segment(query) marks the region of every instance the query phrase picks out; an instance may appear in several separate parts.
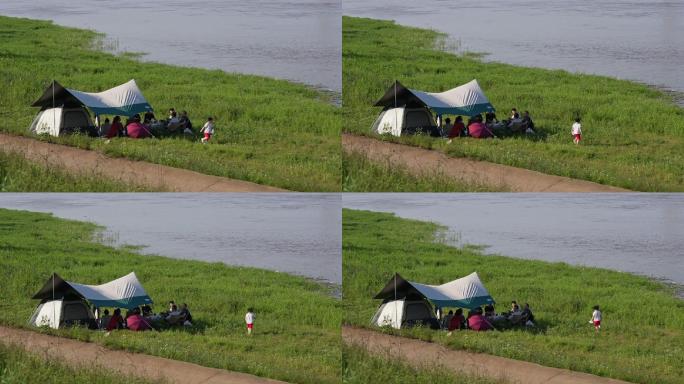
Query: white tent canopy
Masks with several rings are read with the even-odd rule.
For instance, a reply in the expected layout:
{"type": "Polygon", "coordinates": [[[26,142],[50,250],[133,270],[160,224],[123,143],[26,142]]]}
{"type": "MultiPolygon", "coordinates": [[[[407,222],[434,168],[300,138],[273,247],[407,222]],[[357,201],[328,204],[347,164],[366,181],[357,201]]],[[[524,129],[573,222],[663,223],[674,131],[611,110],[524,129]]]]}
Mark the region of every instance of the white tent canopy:
{"type": "Polygon", "coordinates": [[[69,107],[82,105],[91,110],[96,115],[106,114],[107,115],[115,115],[132,116],[138,113],[145,112],[154,110],[143,95],[134,79],[125,83],[104,91],[95,93],[80,91],[63,87],[62,85],[55,81],[46,89],[41,97],[32,104],[32,106],[44,109],[53,108],[59,106],[65,106],[69,107]]]}
{"type": "Polygon", "coordinates": [[[443,114],[461,115],[472,116],[486,112],[494,112],[495,108],[491,104],[478,83],[476,79],[462,85],[440,93],[432,93],[406,88],[397,81],[386,92],[384,96],[375,103],[375,106],[382,106],[386,108],[400,107],[401,106],[421,105],[431,109],[438,115],[443,114]]]}
{"type": "Polygon", "coordinates": [[[102,92],[96,93],[91,93],[68,89],[69,92],[97,114],[117,114],[130,115],[153,110],[136,84],[135,79],[128,82],[102,92]]]}
{"type": "Polygon", "coordinates": [[[134,271],[124,276],[101,285],[88,285],[66,281],[62,279],[59,275],[55,274],[49,279],[40,291],[33,296],[34,299],[38,299],[45,300],[77,298],[86,300],[97,307],[110,307],[133,308],[141,305],[153,303],[151,299],[137,278],[134,271]]]}
{"type": "Polygon", "coordinates": [[[494,304],[495,302],[481,281],[477,273],[474,272],[469,275],[438,286],[413,282],[403,279],[398,273],[391,279],[381,292],[376,295],[374,299],[383,299],[387,301],[405,298],[413,299],[424,298],[428,300],[439,307],[459,307],[472,309],[487,304],[494,304]]]}
{"type": "Polygon", "coordinates": [[[143,304],[149,304],[152,302],[145,290],[137,278],[133,271],[127,275],[104,284],[100,285],[87,285],[69,282],[72,287],[81,294],[84,298],[97,306],[120,306],[124,303],[131,306],[137,306],[143,304]]]}
{"type": "Polygon", "coordinates": [[[432,93],[415,90],[411,90],[416,96],[424,102],[427,106],[438,114],[464,114],[470,116],[484,112],[492,112],[495,110],[475,79],[465,84],[441,93],[432,93]]]}
{"type": "Polygon", "coordinates": [[[412,282],[410,283],[429,300],[440,307],[465,307],[467,308],[480,306],[484,304],[493,304],[494,302],[489,293],[482,283],[477,273],[474,272],[469,275],[438,286],[428,285],[412,282]]]}

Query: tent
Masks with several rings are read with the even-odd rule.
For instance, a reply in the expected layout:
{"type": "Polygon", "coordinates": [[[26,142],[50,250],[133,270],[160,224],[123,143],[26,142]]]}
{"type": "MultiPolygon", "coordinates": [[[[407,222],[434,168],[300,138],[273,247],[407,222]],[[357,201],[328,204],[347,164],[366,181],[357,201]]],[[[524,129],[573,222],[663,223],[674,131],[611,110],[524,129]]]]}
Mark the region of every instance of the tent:
{"type": "Polygon", "coordinates": [[[114,307],[130,309],[153,302],[142,286],[134,272],[101,285],[88,285],[66,281],[55,273],[50,277],[44,285],[32,298],[41,301],[28,323],[37,326],[47,325],[53,328],[59,328],[69,325],[70,321],[77,320],[81,321],[94,318],[87,303],[89,303],[96,307],[114,307]]]}
{"type": "Polygon", "coordinates": [[[38,306],[29,320],[29,324],[37,327],[48,326],[55,329],[77,325],[87,326],[92,329],[98,328],[97,327],[93,313],[89,307],[87,302],[81,299],[72,300],[56,299],[42,302],[38,306]]]}
{"type": "Polygon", "coordinates": [[[379,133],[390,133],[396,136],[400,136],[402,132],[416,130],[410,119],[403,118],[406,114],[406,110],[418,111],[423,110],[431,110],[438,115],[446,114],[472,116],[487,112],[495,112],[494,108],[475,79],[465,84],[441,93],[430,93],[407,88],[400,83],[396,81],[374,105],[385,108],[372,127],[373,131],[379,133]],[[383,118],[387,115],[391,118],[383,118]]]}
{"type": "Polygon", "coordinates": [[[410,309],[407,304],[413,303],[428,302],[438,307],[457,307],[471,309],[487,304],[496,303],[482,283],[477,273],[473,272],[469,275],[438,286],[422,284],[406,280],[397,273],[374,298],[383,300],[383,304],[378,308],[372,322],[377,325],[390,325],[396,328],[401,328],[413,315],[405,310],[410,309]]]}
{"type": "Polygon", "coordinates": [[[73,111],[71,112],[90,110],[96,115],[113,115],[132,116],[136,114],[153,110],[133,79],[125,83],[99,93],[90,93],[67,88],[54,81],[47,87],[41,96],[31,106],[42,108],[30,126],[30,131],[37,134],[46,133],[55,136],[73,131],[78,127],[82,130],[82,126],[76,125],[64,116],[64,111],[73,111]]]}
{"type": "Polygon", "coordinates": [[[417,325],[426,326],[435,329],[439,329],[439,323],[429,302],[424,299],[410,300],[405,298],[385,302],[379,307],[371,321],[371,324],[382,327],[385,326],[390,326],[397,329],[404,328],[409,328],[417,325]]]}

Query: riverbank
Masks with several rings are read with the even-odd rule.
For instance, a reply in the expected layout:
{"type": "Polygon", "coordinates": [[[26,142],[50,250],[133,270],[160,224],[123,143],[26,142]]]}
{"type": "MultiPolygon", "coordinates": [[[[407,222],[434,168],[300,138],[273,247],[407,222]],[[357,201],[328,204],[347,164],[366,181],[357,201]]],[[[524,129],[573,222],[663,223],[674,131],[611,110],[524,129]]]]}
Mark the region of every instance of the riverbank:
{"type": "MultiPolygon", "coordinates": [[[[285,384],[283,382],[247,374],[205,367],[190,363],[138,353],[103,348],[96,344],[65,338],[47,335],[36,332],[0,326],[0,348],[3,344],[15,347],[20,346],[30,353],[42,354],[47,361],[58,361],[63,364],[67,364],[74,369],[104,373],[108,376],[118,374],[124,377],[133,377],[154,382],[184,384],[204,384],[210,382],[216,384],[285,384]]],[[[29,380],[26,382],[36,382],[36,380],[29,380]]]]}
{"type": "Polygon", "coordinates": [[[387,138],[391,141],[439,151],[451,157],[466,157],[634,190],[649,191],[684,191],[684,110],[676,105],[671,96],[645,85],[604,77],[485,62],[473,54],[456,55],[439,49],[437,42],[445,36],[435,31],[401,26],[389,21],[343,17],[343,110],[344,132],[371,136],[370,127],[381,109],[371,106],[396,79],[408,87],[435,92],[447,90],[476,78],[494,106],[498,108],[500,118],[504,118],[511,107],[529,110],[541,135],[536,138],[519,137],[488,140],[458,139],[449,144],[444,140],[421,137],[387,138]],[[573,145],[569,129],[576,114],[582,115],[584,142],[578,146],[573,145]]]}
{"type": "Polygon", "coordinates": [[[95,192],[139,192],[152,191],[152,189],[131,183],[121,183],[91,172],[83,174],[74,175],[58,167],[31,162],[25,159],[23,155],[14,153],[6,153],[0,150],[0,192],[80,192],[84,191],[95,192]]]}
{"type": "MultiPolygon", "coordinates": [[[[467,180],[451,177],[441,169],[421,170],[424,172],[415,172],[403,167],[398,167],[387,158],[368,159],[367,152],[351,150],[344,148],[342,155],[343,192],[355,192],[359,191],[372,192],[410,192],[417,189],[435,192],[504,192],[508,190],[500,186],[487,185],[471,179],[467,180]]],[[[354,137],[360,139],[375,140],[358,136],[354,137]]],[[[343,140],[350,135],[343,135],[343,140]]]]}
{"type": "MultiPolygon", "coordinates": [[[[366,158],[372,170],[382,163],[392,173],[402,172],[410,175],[417,181],[413,183],[404,183],[400,180],[396,181],[394,189],[385,187],[384,191],[398,192],[402,189],[414,190],[421,189],[433,192],[473,192],[484,189],[488,191],[541,192],[559,192],[570,193],[593,192],[627,192],[628,190],[577,179],[545,174],[536,171],[478,160],[448,156],[440,152],[359,135],[344,133],[342,137],[343,150],[366,158]]],[[[353,185],[349,181],[363,178],[358,176],[366,174],[370,170],[360,169],[350,170],[350,165],[344,165],[345,189],[364,190],[369,193],[383,187],[382,182],[385,177],[380,178],[378,187],[371,185],[353,185]]]]}
{"type": "MultiPolygon", "coordinates": [[[[23,156],[25,160],[32,161],[31,165],[56,170],[72,179],[88,178],[106,180],[102,185],[90,187],[84,184],[70,186],[76,192],[96,192],[87,188],[95,188],[102,192],[112,192],[105,188],[111,184],[138,186],[157,191],[192,192],[283,192],[284,190],[266,185],[262,185],[246,181],[208,175],[184,169],[123,158],[113,158],[96,151],[91,151],[53,143],[48,143],[21,136],[8,135],[0,132],[0,150],[10,154],[23,156]]],[[[55,192],[64,186],[41,183],[47,191],[55,192]]]]}
{"type": "Polygon", "coordinates": [[[497,302],[497,311],[505,310],[511,300],[530,303],[539,327],[531,330],[516,329],[499,332],[458,332],[450,336],[443,332],[415,329],[393,331],[389,333],[438,343],[452,349],[484,353],[633,382],[648,383],[653,382],[678,383],[683,374],[684,358],[684,301],[676,298],[674,288],[641,276],[595,268],[570,266],[566,264],[524,260],[494,255],[485,255],[476,247],[453,248],[436,240],[445,228],[431,223],[398,218],[391,214],[363,211],[343,210],[343,303],[345,324],[360,327],[369,327],[369,322],[380,303],[372,298],[395,272],[410,280],[431,284],[440,284],[477,271],[486,287],[497,302]],[[591,315],[591,306],[600,304],[605,315],[602,333],[597,336],[587,322],[591,315]]]}
{"type": "Polygon", "coordinates": [[[553,383],[590,384],[630,384],[627,382],[569,370],[548,367],[537,364],[485,354],[450,349],[436,343],[386,334],[380,331],[344,326],[342,332],[343,342],[347,345],[361,349],[372,355],[384,355],[391,359],[395,359],[415,369],[432,369],[436,371],[477,378],[487,378],[493,381],[504,383],[546,384],[553,383]]]}
{"type": "Polygon", "coordinates": [[[489,384],[504,384],[508,381],[488,378],[475,374],[475,375],[452,372],[433,365],[415,364],[399,358],[388,350],[375,350],[370,352],[362,346],[344,344],[342,348],[343,358],[342,367],[343,375],[342,379],[344,383],[351,384],[386,383],[394,383],[403,382],[415,384],[454,383],[489,384]]]}
{"type": "Polygon", "coordinates": [[[103,333],[80,329],[48,330],[49,334],[95,343],[105,347],[143,353],[198,364],[203,366],[247,373],[294,383],[335,383],[339,381],[340,357],[339,327],[341,314],[339,301],[333,298],[329,287],[311,280],[282,273],[252,268],[227,266],[223,264],[171,259],[165,257],[141,255],[126,247],[114,248],[95,242],[94,237],[98,230],[94,224],[60,219],[47,214],[5,210],[0,210],[0,261],[5,299],[0,316],[0,324],[23,328],[38,302],[29,298],[54,271],[69,280],[93,284],[104,282],[134,271],[156,304],[155,309],[160,312],[167,301],[187,302],[195,320],[194,328],[141,333],[118,331],[107,336],[103,333]],[[244,314],[249,307],[254,307],[257,314],[254,337],[247,337],[244,328],[244,314]]]}
{"type": "Polygon", "coordinates": [[[217,130],[212,144],[203,146],[193,139],[173,138],[138,140],[127,139],[103,140],[78,136],[40,139],[100,152],[111,157],[123,157],[187,169],[206,174],[231,178],[298,191],[340,191],[340,108],[333,106],[334,95],[300,84],[263,77],[137,61],[135,54],[112,55],[97,48],[102,35],[90,31],[58,26],[50,22],[0,16],[0,32],[5,38],[0,55],[0,75],[7,80],[0,103],[1,130],[17,134],[25,134],[38,109],[29,106],[54,78],[67,87],[87,91],[101,91],[134,78],[159,117],[164,117],[169,107],[187,111],[197,131],[210,114],[216,119],[217,130]]]}
{"type": "MultiPolygon", "coordinates": [[[[39,355],[25,352],[22,348],[14,346],[7,346],[0,342],[0,380],[4,383],[59,383],[86,384],[116,384],[121,383],[121,377],[109,372],[104,372],[96,367],[88,367],[84,366],[74,367],[66,365],[62,359],[48,360],[39,355]]],[[[147,384],[153,382],[136,377],[136,383],[147,384]]]]}

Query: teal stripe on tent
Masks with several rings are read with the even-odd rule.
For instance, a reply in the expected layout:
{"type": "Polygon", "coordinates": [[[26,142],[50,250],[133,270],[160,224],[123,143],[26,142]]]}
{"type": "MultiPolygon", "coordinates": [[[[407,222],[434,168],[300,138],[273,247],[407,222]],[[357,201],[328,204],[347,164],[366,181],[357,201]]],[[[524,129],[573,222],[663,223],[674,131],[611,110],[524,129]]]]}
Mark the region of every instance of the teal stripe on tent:
{"type": "Polygon", "coordinates": [[[444,108],[436,107],[429,107],[437,114],[461,115],[468,116],[472,116],[487,112],[495,112],[495,108],[493,107],[491,103],[486,103],[482,104],[478,104],[470,105],[462,107],[444,108]]]}
{"type": "Polygon", "coordinates": [[[97,115],[113,115],[132,116],[136,114],[153,110],[149,103],[139,103],[141,104],[136,104],[119,107],[98,107],[86,106],[97,115]]]}
{"type": "Polygon", "coordinates": [[[131,309],[143,305],[148,304],[152,304],[153,302],[149,296],[140,296],[119,300],[96,300],[88,299],[88,301],[97,307],[101,307],[120,308],[131,309]]]}
{"type": "Polygon", "coordinates": [[[494,304],[495,302],[491,296],[482,296],[461,300],[429,300],[435,305],[439,307],[451,307],[471,309],[485,305],[490,304],[494,304]]]}

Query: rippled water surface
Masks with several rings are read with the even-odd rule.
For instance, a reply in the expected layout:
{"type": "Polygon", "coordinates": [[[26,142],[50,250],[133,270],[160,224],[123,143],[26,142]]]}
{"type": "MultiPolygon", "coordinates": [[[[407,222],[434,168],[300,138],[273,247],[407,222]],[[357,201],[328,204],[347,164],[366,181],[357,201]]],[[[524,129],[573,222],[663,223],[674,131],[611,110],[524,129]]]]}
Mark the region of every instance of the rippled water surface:
{"type": "Polygon", "coordinates": [[[684,194],[444,194],[344,194],[343,207],[396,213],[400,217],[436,222],[445,225],[455,234],[454,245],[471,244],[487,245],[486,252],[527,259],[535,259],[606,268],[640,274],[684,284],[684,194]]]}
{"type": "Polygon", "coordinates": [[[91,29],[104,32],[120,51],[146,52],[143,59],[178,65],[198,67],[269,76],[296,81],[341,92],[341,6],[339,0],[254,0],[250,1],[228,0],[154,0],[144,1],[122,0],[1,0],[0,14],[38,19],[50,19],[61,25],[91,29]]]}
{"type": "Polygon", "coordinates": [[[174,258],[191,259],[276,270],[341,284],[341,199],[339,195],[326,194],[156,194],[135,193],[130,194],[0,194],[0,207],[52,213],[59,217],[96,223],[106,227],[105,237],[116,245],[127,244],[144,246],[141,253],[152,253],[174,258]]]}
{"type": "Polygon", "coordinates": [[[396,20],[400,24],[434,29],[444,32],[459,42],[461,50],[489,53],[486,59],[520,65],[558,69],[610,76],[639,81],[684,93],[684,0],[667,1],[563,0],[512,0],[472,1],[450,0],[399,1],[383,0],[343,0],[343,13],[347,15],[396,20]]]}

